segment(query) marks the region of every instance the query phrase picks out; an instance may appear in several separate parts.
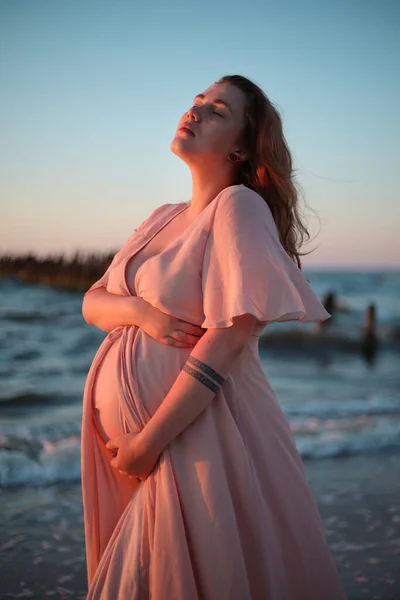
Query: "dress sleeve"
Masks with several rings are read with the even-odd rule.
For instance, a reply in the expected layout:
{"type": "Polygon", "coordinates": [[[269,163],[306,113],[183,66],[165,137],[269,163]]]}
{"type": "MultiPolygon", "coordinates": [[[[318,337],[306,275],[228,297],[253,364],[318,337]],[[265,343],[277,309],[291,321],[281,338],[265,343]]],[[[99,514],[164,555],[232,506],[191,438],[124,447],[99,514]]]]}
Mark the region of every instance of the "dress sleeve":
{"type": "Polygon", "coordinates": [[[302,272],[286,252],[280,242],[278,232],[271,211],[262,197],[254,191],[243,186],[222,196],[217,206],[205,250],[202,274],[203,310],[205,318],[201,326],[205,328],[221,328],[230,327],[233,323],[233,317],[245,314],[252,314],[260,321],[267,323],[278,321],[322,322],[331,316],[319,301],[302,272]]]}
{"type": "Polygon", "coordinates": [[[104,274],[97,281],[93,283],[85,293],[83,298],[92,291],[103,288],[107,290],[107,286],[110,272],[122,261],[126,254],[126,250],[135,236],[140,235],[146,228],[152,220],[158,217],[167,205],[165,204],[156,208],[138,227],[133,230],[133,232],[118,252],[114,256],[110,264],[104,274]]]}

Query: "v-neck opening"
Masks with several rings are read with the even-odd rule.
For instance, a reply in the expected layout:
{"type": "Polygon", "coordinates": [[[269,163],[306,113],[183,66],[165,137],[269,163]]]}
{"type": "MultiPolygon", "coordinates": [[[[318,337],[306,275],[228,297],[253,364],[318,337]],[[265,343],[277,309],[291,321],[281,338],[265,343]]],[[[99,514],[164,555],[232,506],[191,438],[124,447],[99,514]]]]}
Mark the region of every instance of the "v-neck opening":
{"type": "MultiPolygon", "coordinates": [[[[127,258],[123,267],[123,278],[125,287],[129,294],[134,297],[127,282],[127,269],[130,262],[139,252],[145,248],[150,241],[159,233],[176,217],[189,207],[190,203],[184,203],[184,206],[170,216],[165,223],[164,223],[147,239],[146,239],[144,244],[139,247],[139,249],[127,258]]],[[[138,275],[141,269],[147,261],[159,256],[169,249],[192,225],[196,220],[195,218],[194,221],[187,227],[185,231],[169,244],[160,252],[151,256],[143,261],[143,262],[138,268],[134,277],[132,290],[133,289],[136,297],[136,284],[138,275]]]]}
{"type": "MultiPolygon", "coordinates": [[[[195,218],[190,224],[174,241],[169,244],[160,252],[148,258],[141,264],[137,270],[133,280],[133,289],[136,297],[137,283],[137,279],[142,268],[148,261],[159,257],[167,251],[191,229],[198,220],[200,216],[204,214],[210,208],[226,189],[230,187],[236,187],[237,183],[232,185],[228,186],[219,192],[215,197],[195,218]]],[[[129,263],[156,235],[176,217],[187,208],[191,205],[191,202],[186,202],[182,208],[175,212],[152,234],[150,238],[145,241],[134,254],[129,256],[125,261],[123,268],[123,282],[126,289],[129,292],[130,296],[133,296],[127,283],[127,279],[126,274],[129,263]]],[[[241,188],[244,184],[239,184],[241,188]]]]}

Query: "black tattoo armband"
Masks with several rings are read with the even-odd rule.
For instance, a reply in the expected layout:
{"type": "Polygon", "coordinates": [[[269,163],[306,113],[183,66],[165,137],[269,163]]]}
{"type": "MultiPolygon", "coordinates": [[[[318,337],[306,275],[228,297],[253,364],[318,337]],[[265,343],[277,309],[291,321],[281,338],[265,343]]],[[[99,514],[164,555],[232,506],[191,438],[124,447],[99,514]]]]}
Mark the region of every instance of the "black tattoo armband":
{"type": "Polygon", "coordinates": [[[186,364],[183,366],[183,370],[197,379],[216,394],[219,390],[219,387],[198,371],[190,367],[186,364]]]}
{"type": "Polygon", "coordinates": [[[220,375],[213,369],[210,366],[196,358],[190,355],[189,356],[187,360],[187,361],[196,366],[202,370],[214,379],[220,384],[224,383],[224,378],[220,375]]]}

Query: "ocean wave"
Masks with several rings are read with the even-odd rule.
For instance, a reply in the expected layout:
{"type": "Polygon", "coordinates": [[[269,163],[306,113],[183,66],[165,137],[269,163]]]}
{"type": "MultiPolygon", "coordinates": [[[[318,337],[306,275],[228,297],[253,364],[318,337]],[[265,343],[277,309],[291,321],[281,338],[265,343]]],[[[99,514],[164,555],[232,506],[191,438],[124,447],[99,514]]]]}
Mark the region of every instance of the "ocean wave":
{"type": "Polygon", "coordinates": [[[54,396],[50,395],[35,393],[23,393],[19,394],[6,396],[0,396],[0,406],[11,405],[26,406],[49,404],[54,403],[54,396]]]}
{"type": "MultiPolygon", "coordinates": [[[[362,330],[358,327],[332,327],[331,330],[319,331],[315,325],[311,323],[311,329],[305,329],[310,324],[300,325],[296,324],[291,324],[283,330],[271,330],[274,324],[267,326],[260,338],[259,345],[260,350],[272,349],[276,351],[288,352],[293,351],[305,351],[309,353],[351,353],[362,353],[364,340],[362,330]]],[[[377,327],[376,340],[377,348],[381,350],[388,350],[394,352],[400,352],[400,329],[396,326],[377,327]]]]}
{"type": "MultiPolygon", "coordinates": [[[[64,424],[64,429],[52,430],[35,437],[26,435],[9,434],[0,436],[0,488],[12,487],[25,485],[34,486],[44,486],[62,482],[79,482],[81,475],[80,435],[77,423],[64,424]],[[59,439],[55,439],[58,433],[59,439]]],[[[400,419],[384,418],[368,418],[364,420],[355,420],[346,422],[342,420],[316,421],[309,420],[301,426],[296,422],[290,423],[299,453],[303,460],[317,460],[327,458],[338,458],[367,454],[379,454],[393,452],[400,453],[400,419]]]]}
{"type": "Polygon", "coordinates": [[[70,436],[55,442],[44,440],[11,438],[7,436],[0,439],[0,487],[11,487],[23,485],[40,486],[61,482],[79,481],[80,477],[80,437],[70,436]]]}
{"type": "Polygon", "coordinates": [[[398,398],[392,397],[375,396],[375,397],[358,399],[347,399],[343,401],[326,400],[323,402],[315,400],[308,400],[306,405],[302,404],[282,404],[285,413],[291,420],[297,417],[303,417],[309,419],[315,418],[324,419],[332,419],[336,420],[343,417],[362,417],[390,415],[400,417],[400,402],[398,398]]]}
{"type": "Polygon", "coordinates": [[[54,310],[49,313],[48,310],[44,311],[36,311],[30,312],[14,310],[7,310],[9,311],[4,311],[0,314],[0,318],[5,321],[8,321],[18,323],[47,322],[62,318],[67,317],[74,313],[69,310],[54,310]]]}

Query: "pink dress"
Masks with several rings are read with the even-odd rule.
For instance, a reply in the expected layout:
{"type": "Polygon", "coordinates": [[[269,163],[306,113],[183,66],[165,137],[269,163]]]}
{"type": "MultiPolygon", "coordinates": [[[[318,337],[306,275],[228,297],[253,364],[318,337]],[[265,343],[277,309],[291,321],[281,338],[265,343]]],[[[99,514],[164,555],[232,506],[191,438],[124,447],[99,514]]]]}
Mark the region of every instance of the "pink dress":
{"type": "Polygon", "coordinates": [[[121,325],[108,334],[98,350],[86,379],[83,403],[82,434],[82,483],[87,566],[89,590],[87,600],[345,600],[344,594],[314,498],[306,482],[305,469],[286,418],[261,367],[258,351],[258,337],[269,321],[323,321],[330,317],[315,295],[303,274],[282,248],[272,214],[262,197],[240,184],[222,190],[182,233],[160,253],[142,262],[129,286],[126,277],[128,261],[138,259],[140,251],[162,228],[187,207],[187,203],[160,205],[136,230],[116,256],[104,276],[86,292],[102,287],[115,294],[132,295],[129,289],[163,311],[206,328],[230,327],[233,316],[251,312],[258,319],[256,329],[216,396],[204,412],[167,446],[150,476],[140,483],[118,473],[109,463],[113,455],[105,446],[108,437],[100,430],[94,407],[112,397],[116,417],[104,424],[109,436],[141,430],[154,414],[177,377],[194,348],[179,348],[159,343],[137,327],[121,325]]]}

